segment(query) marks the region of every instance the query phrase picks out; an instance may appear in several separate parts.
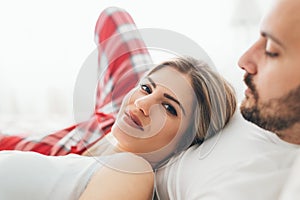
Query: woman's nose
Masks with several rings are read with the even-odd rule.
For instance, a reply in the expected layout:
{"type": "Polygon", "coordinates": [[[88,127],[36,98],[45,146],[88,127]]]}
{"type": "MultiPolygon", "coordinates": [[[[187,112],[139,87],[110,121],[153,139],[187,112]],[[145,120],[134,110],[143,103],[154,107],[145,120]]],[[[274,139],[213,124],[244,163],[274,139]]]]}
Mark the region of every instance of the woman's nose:
{"type": "Polygon", "coordinates": [[[134,104],[145,116],[149,116],[150,115],[150,111],[151,107],[155,104],[155,99],[149,95],[142,97],[136,99],[134,103],[134,104]]]}

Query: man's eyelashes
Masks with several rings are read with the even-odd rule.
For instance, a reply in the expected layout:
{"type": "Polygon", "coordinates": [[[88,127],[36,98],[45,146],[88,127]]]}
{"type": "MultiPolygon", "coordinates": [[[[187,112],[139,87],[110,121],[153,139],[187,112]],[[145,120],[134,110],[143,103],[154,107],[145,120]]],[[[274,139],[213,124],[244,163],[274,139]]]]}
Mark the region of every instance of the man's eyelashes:
{"type": "Polygon", "coordinates": [[[279,53],[275,52],[273,52],[265,51],[265,55],[266,55],[272,58],[279,56],[279,53]]]}

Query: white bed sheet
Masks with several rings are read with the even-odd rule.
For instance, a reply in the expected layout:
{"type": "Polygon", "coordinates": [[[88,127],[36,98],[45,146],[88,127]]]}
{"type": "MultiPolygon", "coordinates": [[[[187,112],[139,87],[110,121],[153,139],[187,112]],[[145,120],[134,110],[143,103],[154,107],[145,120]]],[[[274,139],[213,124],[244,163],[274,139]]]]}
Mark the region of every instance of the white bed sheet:
{"type": "Polygon", "coordinates": [[[40,136],[52,133],[58,130],[60,130],[70,126],[74,124],[73,116],[67,115],[60,115],[50,114],[46,116],[44,115],[17,114],[0,114],[0,132],[6,134],[13,135],[36,136],[40,136]]]}

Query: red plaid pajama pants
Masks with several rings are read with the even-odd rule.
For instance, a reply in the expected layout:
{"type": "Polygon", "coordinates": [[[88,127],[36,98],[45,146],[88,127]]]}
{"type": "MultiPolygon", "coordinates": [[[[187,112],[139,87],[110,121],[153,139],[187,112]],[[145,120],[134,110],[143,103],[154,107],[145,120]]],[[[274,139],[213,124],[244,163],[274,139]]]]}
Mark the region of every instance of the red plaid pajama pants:
{"type": "Polygon", "coordinates": [[[140,35],[137,30],[134,22],[131,17],[126,11],[115,7],[111,7],[104,10],[100,15],[96,24],[95,31],[95,40],[98,50],[98,66],[99,76],[97,88],[95,111],[93,115],[87,120],[64,129],[40,138],[36,138],[6,135],[0,134],[0,150],[12,150],[33,151],[48,155],[65,155],[71,153],[82,154],[86,149],[90,147],[109,133],[114,122],[122,99],[129,90],[134,87],[139,79],[141,74],[137,68],[142,65],[151,63],[151,58],[140,35]],[[118,82],[127,71],[131,71],[130,75],[120,83],[118,82]],[[117,82],[122,87],[116,87],[117,82]]]}

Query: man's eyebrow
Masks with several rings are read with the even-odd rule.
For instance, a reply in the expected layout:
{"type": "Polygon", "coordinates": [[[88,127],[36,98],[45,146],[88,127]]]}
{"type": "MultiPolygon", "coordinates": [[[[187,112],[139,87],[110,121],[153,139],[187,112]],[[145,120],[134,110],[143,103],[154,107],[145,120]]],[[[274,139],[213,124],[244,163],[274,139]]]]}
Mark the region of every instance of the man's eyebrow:
{"type": "Polygon", "coordinates": [[[262,31],[261,34],[262,37],[268,37],[269,38],[279,45],[283,47],[284,47],[283,43],[278,39],[271,34],[265,31],[262,31]]]}
{"type": "Polygon", "coordinates": [[[153,87],[156,88],[156,83],[149,77],[147,77],[147,78],[153,87]]]}
{"type": "Polygon", "coordinates": [[[180,108],[181,108],[184,114],[185,115],[186,115],[185,111],[183,107],[178,100],[173,97],[170,95],[166,93],[164,93],[164,97],[165,97],[173,101],[178,104],[180,108]]]}

